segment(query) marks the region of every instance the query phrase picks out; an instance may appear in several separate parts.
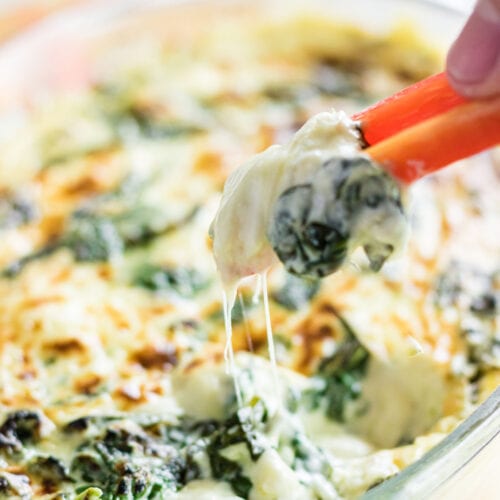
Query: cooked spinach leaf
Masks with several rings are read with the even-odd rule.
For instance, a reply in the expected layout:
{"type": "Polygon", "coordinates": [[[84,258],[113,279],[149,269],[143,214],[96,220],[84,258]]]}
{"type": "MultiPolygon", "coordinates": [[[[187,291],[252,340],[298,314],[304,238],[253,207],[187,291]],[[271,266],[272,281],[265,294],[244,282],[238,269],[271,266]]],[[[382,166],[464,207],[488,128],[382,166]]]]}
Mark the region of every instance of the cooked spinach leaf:
{"type": "Polygon", "coordinates": [[[168,119],[149,109],[135,105],[124,109],[121,114],[115,117],[115,123],[122,124],[125,122],[133,122],[142,137],[152,139],[169,139],[199,134],[204,132],[204,128],[195,124],[172,119],[168,119]]]}
{"type": "Polygon", "coordinates": [[[55,487],[64,481],[73,481],[69,475],[69,472],[66,466],[58,459],[52,456],[45,456],[37,455],[27,463],[27,469],[30,474],[38,478],[44,486],[51,487],[55,487]]]}
{"type": "Polygon", "coordinates": [[[362,79],[356,71],[346,69],[341,67],[333,61],[323,60],[317,63],[313,69],[311,81],[307,82],[305,81],[289,82],[286,85],[282,84],[276,84],[266,87],[262,91],[262,95],[266,98],[272,101],[297,106],[306,105],[307,101],[318,97],[318,95],[331,96],[351,97],[356,99],[363,98],[368,98],[366,91],[362,87],[362,79]]]}
{"type": "Polygon", "coordinates": [[[484,317],[494,316],[500,308],[498,299],[492,291],[488,292],[484,292],[471,300],[470,309],[471,312],[479,316],[484,317]]]}
{"type": "Polygon", "coordinates": [[[258,400],[251,406],[241,408],[216,431],[210,438],[206,449],[209,457],[212,474],[215,478],[223,480],[229,483],[235,493],[247,499],[252,486],[250,479],[244,475],[241,465],[225,457],[222,452],[230,446],[241,443],[245,445],[252,460],[256,461],[267,448],[260,431],[267,420],[267,411],[262,401],[258,400]]]}
{"type": "Polygon", "coordinates": [[[323,396],[325,397],[327,404],[326,414],[331,418],[338,421],[344,421],[344,413],[347,403],[358,398],[361,393],[361,384],[360,382],[364,375],[364,367],[362,366],[350,372],[346,371],[341,371],[335,374],[331,374],[325,379],[325,387],[323,391],[323,396]]]}
{"type": "Polygon", "coordinates": [[[159,266],[151,264],[145,264],[137,269],[133,281],[134,285],[140,286],[152,291],[172,291],[182,296],[191,297],[203,289],[208,285],[209,281],[206,276],[195,269],[189,268],[179,267],[159,266]]]}
{"type": "Polygon", "coordinates": [[[151,416],[132,420],[115,417],[82,417],[68,423],[62,430],[75,438],[79,434],[86,438],[76,450],[71,465],[71,477],[102,490],[104,499],[127,498],[163,498],[168,491],[176,491],[188,482],[200,477],[201,468],[198,462],[200,455],[208,457],[212,477],[228,482],[239,496],[247,498],[252,485],[237,462],[224,457],[224,449],[237,444],[244,444],[252,460],[257,460],[266,448],[262,432],[267,420],[267,411],[261,400],[254,400],[250,406],[239,409],[225,421],[207,420],[198,421],[187,418],[175,423],[151,416]]]}
{"type": "MultiPolygon", "coordinates": [[[[64,496],[73,483],[78,483],[73,492],[82,499],[162,499],[170,492],[176,492],[189,482],[203,476],[207,462],[210,468],[209,476],[228,482],[237,494],[247,499],[252,485],[237,460],[228,458],[224,451],[235,445],[242,445],[252,460],[257,460],[268,446],[264,434],[268,418],[267,410],[261,400],[255,399],[247,406],[240,408],[224,421],[183,419],[176,422],[153,415],[139,415],[129,418],[118,416],[88,416],[80,417],[53,431],[69,443],[74,443],[69,466],[56,456],[29,453],[25,455],[16,452],[39,441],[44,417],[36,412],[20,411],[9,414],[0,428],[0,438],[9,457],[18,461],[28,473],[50,491],[64,496]]],[[[0,495],[16,495],[18,491],[30,490],[29,483],[23,476],[0,473],[0,495]]]]}
{"type": "Polygon", "coordinates": [[[117,416],[97,415],[91,415],[89,416],[83,416],[69,422],[63,426],[62,431],[68,434],[85,432],[91,429],[98,430],[103,428],[108,425],[121,419],[117,416]]]}
{"type": "Polygon", "coordinates": [[[70,249],[77,261],[87,262],[108,261],[114,256],[120,255],[124,249],[124,241],[119,233],[115,224],[108,218],[102,217],[97,215],[78,212],[71,217],[67,228],[61,241],[61,245],[70,249]]]}
{"type": "Polygon", "coordinates": [[[100,434],[84,442],[79,448],[71,463],[71,473],[75,477],[100,488],[105,492],[104,498],[161,498],[166,491],[176,491],[182,484],[182,476],[185,465],[184,459],[176,449],[172,446],[154,439],[139,427],[127,427],[126,425],[112,424],[100,434]]]}
{"type": "Polygon", "coordinates": [[[300,106],[306,103],[310,99],[316,97],[318,93],[317,89],[313,86],[307,83],[302,83],[298,82],[293,84],[289,83],[286,85],[272,85],[262,89],[262,95],[266,98],[272,101],[290,106],[300,106]]]}
{"type": "Polygon", "coordinates": [[[331,476],[332,469],[330,464],[321,449],[302,433],[295,432],[290,444],[294,452],[293,469],[296,470],[303,470],[314,473],[318,473],[326,477],[331,476]]]}
{"type": "Polygon", "coordinates": [[[327,417],[340,422],[345,421],[345,411],[348,403],[357,399],[361,395],[362,381],[365,375],[369,359],[369,353],[366,349],[358,340],[349,324],[339,313],[335,312],[344,330],[345,338],[332,355],[322,360],[318,368],[315,378],[317,383],[315,387],[306,391],[303,395],[306,404],[313,409],[324,405],[327,417]]]}
{"type": "Polygon", "coordinates": [[[156,207],[139,203],[135,205],[121,207],[116,212],[100,207],[92,207],[75,211],[70,218],[68,225],[61,239],[61,244],[71,250],[78,261],[106,261],[125,250],[146,244],[158,236],[167,232],[189,219],[194,211],[183,220],[171,220],[167,214],[156,207]]]}
{"type": "Polygon", "coordinates": [[[161,105],[140,103],[134,96],[134,91],[126,86],[115,84],[99,84],[94,89],[96,100],[103,115],[119,139],[128,141],[132,138],[140,139],[140,138],[157,140],[172,139],[186,136],[187,137],[205,132],[206,128],[200,124],[170,116],[161,105]]]}
{"type": "MultiPolygon", "coordinates": [[[[380,240],[372,224],[373,210],[377,210],[382,218],[390,218],[391,223],[402,229],[406,227],[407,219],[402,207],[400,189],[396,182],[373,162],[363,157],[349,158],[340,156],[331,158],[324,162],[320,170],[306,183],[292,186],[282,192],[274,204],[267,234],[270,243],[279,258],[284,264],[287,271],[295,275],[321,278],[336,271],[345,261],[348,255],[349,241],[355,241],[358,235],[363,235],[363,246],[372,271],[378,271],[400,242],[400,235],[391,244],[380,240]],[[313,200],[318,197],[323,200],[320,210],[313,209],[314,205],[313,200]],[[324,186],[325,182],[332,188],[325,191],[324,186]]],[[[402,233],[398,228],[397,234],[402,233]]]]}
{"type": "Polygon", "coordinates": [[[449,268],[439,276],[435,283],[432,293],[436,307],[443,309],[454,309],[458,314],[460,319],[458,324],[459,332],[465,343],[467,356],[464,374],[474,381],[486,370],[500,367],[500,333],[496,325],[500,301],[500,274],[496,272],[487,273],[455,261],[449,268]]]}
{"type": "Polygon", "coordinates": [[[43,417],[39,412],[30,410],[19,410],[14,412],[9,413],[0,428],[0,451],[13,452],[20,452],[24,444],[37,442],[41,436],[43,424],[43,417]]]}

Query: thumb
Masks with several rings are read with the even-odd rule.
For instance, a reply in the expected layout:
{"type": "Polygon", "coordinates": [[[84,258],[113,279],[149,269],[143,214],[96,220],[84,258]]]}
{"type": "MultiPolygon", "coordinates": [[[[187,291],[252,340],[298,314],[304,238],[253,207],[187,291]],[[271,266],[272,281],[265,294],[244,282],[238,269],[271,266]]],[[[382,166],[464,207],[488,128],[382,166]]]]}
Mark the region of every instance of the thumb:
{"type": "Polygon", "coordinates": [[[474,10],[457,39],[452,46],[448,54],[446,72],[451,85],[463,96],[476,98],[487,97],[500,94],[500,0],[479,0],[474,10]]]}

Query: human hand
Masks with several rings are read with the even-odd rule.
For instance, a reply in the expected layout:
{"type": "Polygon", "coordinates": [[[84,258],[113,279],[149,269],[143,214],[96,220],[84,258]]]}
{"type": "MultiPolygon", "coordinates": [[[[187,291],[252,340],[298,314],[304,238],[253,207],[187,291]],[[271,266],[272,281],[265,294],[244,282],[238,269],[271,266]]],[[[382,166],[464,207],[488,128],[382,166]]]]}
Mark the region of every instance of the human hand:
{"type": "Polygon", "coordinates": [[[448,53],[446,68],[447,75],[450,83],[454,89],[465,97],[478,98],[490,97],[496,95],[500,95],[500,0],[479,0],[473,12],[467,21],[462,31],[448,53]]]}

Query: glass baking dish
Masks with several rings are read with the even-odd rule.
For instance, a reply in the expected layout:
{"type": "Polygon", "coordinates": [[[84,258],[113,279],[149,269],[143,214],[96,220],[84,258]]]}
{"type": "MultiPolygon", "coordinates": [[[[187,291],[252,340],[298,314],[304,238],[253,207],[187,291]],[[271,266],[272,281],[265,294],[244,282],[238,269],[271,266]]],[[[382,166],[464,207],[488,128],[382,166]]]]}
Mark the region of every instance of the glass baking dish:
{"type": "MultiPolygon", "coordinates": [[[[325,14],[372,32],[386,32],[398,22],[408,20],[426,40],[443,53],[455,37],[465,19],[464,12],[445,5],[423,0],[352,0],[348,2],[344,0],[281,0],[250,2],[234,1],[132,0],[91,1],[54,14],[14,38],[0,49],[0,140],[7,140],[21,118],[17,112],[17,105],[50,92],[60,90],[61,82],[57,73],[57,63],[72,64],[66,59],[57,60],[58,47],[64,46],[67,53],[69,45],[76,57],[86,57],[96,44],[106,43],[110,35],[128,38],[147,24],[149,36],[165,36],[174,27],[171,19],[167,24],[165,15],[174,9],[182,9],[183,15],[191,15],[196,9],[217,3],[217,15],[232,16],[246,4],[257,8],[267,16],[280,17],[304,9],[325,14]],[[52,55],[56,56],[56,62],[47,64],[48,60],[53,62],[52,55]]],[[[445,498],[447,486],[459,480],[462,472],[468,464],[498,445],[500,430],[500,387],[467,419],[437,446],[398,475],[373,488],[363,496],[367,499],[400,498],[404,499],[445,498]]],[[[70,87],[76,82],[62,82],[70,87]]]]}

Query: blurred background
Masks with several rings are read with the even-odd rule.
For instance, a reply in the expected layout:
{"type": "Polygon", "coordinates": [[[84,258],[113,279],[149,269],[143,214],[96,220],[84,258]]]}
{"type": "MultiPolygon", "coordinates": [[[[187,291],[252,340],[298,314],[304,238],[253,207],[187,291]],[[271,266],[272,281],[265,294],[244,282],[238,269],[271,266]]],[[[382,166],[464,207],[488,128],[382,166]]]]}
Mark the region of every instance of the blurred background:
{"type": "MultiPolygon", "coordinates": [[[[0,43],[1,43],[13,36],[18,32],[42,19],[46,16],[56,11],[73,5],[87,3],[109,3],[114,0],[0,0],[0,43]]],[[[429,3],[436,3],[445,5],[467,11],[471,9],[474,4],[474,0],[429,0],[429,3]]]]}

